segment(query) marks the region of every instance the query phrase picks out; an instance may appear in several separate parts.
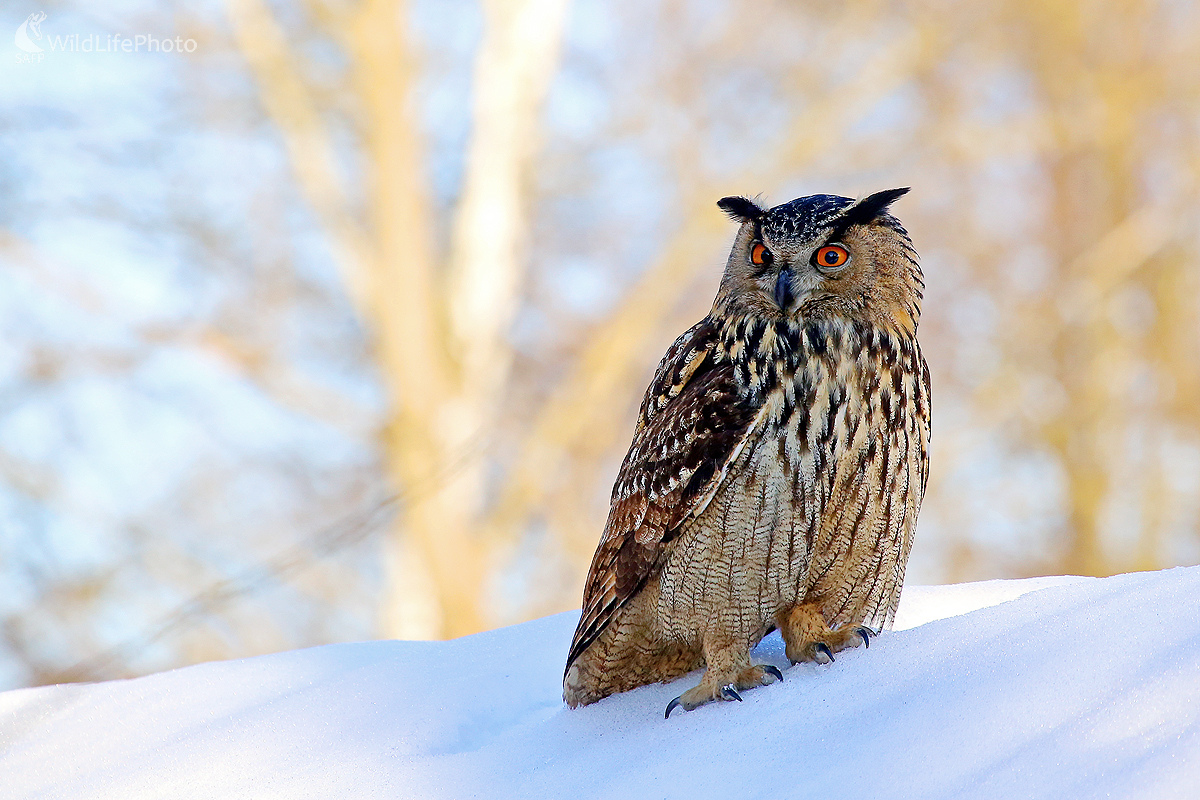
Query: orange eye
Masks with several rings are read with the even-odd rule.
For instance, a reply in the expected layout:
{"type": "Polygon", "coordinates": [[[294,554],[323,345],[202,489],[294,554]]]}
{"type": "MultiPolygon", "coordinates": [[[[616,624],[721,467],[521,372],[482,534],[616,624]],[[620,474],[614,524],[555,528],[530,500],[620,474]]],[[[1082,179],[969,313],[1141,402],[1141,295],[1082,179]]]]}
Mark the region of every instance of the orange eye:
{"type": "Polygon", "coordinates": [[[819,249],[814,256],[814,264],[819,268],[828,269],[840,267],[846,264],[850,258],[849,252],[843,247],[839,245],[828,245],[819,249]]]}
{"type": "Polygon", "coordinates": [[[770,251],[760,242],[755,242],[752,246],[750,254],[751,262],[756,265],[761,266],[768,266],[773,262],[773,257],[770,251]]]}

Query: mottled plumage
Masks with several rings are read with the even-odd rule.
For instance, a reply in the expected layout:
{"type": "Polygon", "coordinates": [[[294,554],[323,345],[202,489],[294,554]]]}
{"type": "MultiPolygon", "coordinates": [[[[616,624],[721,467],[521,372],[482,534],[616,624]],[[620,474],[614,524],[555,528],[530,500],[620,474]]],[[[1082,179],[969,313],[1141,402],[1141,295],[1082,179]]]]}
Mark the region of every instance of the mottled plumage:
{"type": "Polygon", "coordinates": [[[779,671],[752,665],[748,652],[772,627],[781,629],[791,661],[825,659],[892,623],[927,476],[929,429],[929,378],[916,336],[923,281],[908,235],[886,208],[906,190],[891,190],[859,201],[822,194],[764,210],[745,198],[726,198],[719,204],[741,223],[712,312],[675,341],[664,357],[642,403],[633,441],[614,487],[610,514],[588,576],[582,614],[567,661],[563,698],[573,707],[653,681],[670,680],[702,665],[708,667],[701,683],[678,699],[685,709],[716,699],[738,699],[738,691],[771,682],[779,671]]]}

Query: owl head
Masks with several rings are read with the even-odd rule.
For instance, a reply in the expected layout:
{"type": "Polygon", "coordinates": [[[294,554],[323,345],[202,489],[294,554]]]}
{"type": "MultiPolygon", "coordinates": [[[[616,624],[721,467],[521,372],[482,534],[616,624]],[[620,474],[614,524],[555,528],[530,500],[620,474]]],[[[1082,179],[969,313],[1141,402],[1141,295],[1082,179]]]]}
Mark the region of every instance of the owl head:
{"type": "Polygon", "coordinates": [[[910,190],[903,188],[879,192],[858,200],[834,195],[812,195],[767,209],[744,197],[725,197],[717,205],[741,224],[731,252],[714,308],[724,314],[749,314],[771,318],[840,318],[865,321],[901,335],[914,336],[919,319],[923,280],[914,249],[906,231],[888,211],[889,205],[910,190]]]}

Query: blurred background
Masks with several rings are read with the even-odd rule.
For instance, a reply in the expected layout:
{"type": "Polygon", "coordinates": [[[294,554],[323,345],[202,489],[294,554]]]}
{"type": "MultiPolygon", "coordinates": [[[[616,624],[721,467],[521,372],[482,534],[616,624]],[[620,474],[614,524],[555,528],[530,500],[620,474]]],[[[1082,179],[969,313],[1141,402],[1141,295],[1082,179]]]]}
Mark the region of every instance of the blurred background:
{"type": "Polygon", "coordinates": [[[669,342],[707,312],[735,230],[714,205],[723,194],[761,195],[771,205],[810,193],[858,194],[912,185],[896,209],[922,254],[928,289],[920,332],[934,382],[933,464],[907,581],[933,583],[1063,573],[1098,575],[1200,563],[1200,5],[1176,0],[786,1],[680,0],[335,0],[99,3],[13,0],[0,24],[0,688],[131,676],[191,663],[346,640],[451,637],[576,607],[643,389],[669,342]]]}

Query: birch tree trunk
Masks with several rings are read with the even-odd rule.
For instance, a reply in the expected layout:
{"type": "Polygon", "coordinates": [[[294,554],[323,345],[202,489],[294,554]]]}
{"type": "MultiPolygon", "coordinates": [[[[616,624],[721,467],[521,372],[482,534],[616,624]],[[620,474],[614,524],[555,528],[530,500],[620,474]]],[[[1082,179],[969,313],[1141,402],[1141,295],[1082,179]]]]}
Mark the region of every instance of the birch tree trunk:
{"type": "MultiPolygon", "coordinates": [[[[472,125],[463,190],[453,230],[445,293],[434,297],[424,281],[418,286],[401,281],[385,293],[397,297],[397,314],[428,314],[427,309],[441,308],[448,326],[438,331],[431,320],[409,331],[391,331],[386,349],[399,361],[424,349],[434,350],[420,363],[397,364],[393,397],[398,399],[398,430],[387,442],[396,477],[406,486],[435,481],[433,492],[407,505],[398,522],[384,606],[384,635],[400,637],[458,636],[488,627],[481,602],[488,588],[488,550],[480,525],[487,493],[485,443],[498,417],[512,360],[507,335],[517,309],[524,273],[523,246],[528,214],[527,179],[536,150],[539,111],[557,66],[567,0],[492,0],[484,4],[485,27],[474,71],[472,125]],[[422,610],[410,614],[414,585],[437,588],[422,610]]],[[[385,249],[384,264],[403,264],[405,243],[398,239],[385,249]]],[[[407,211],[394,202],[389,210],[380,202],[380,231],[407,211]]],[[[403,182],[407,175],[397,175],[395,186],[417,197],[417,188],[403,182]]],[[[379,99],[395,108],[399,94],[387,93],[379,99]]],[[[373,125],[381,134],[390,130],[386,125],[373,125]]]]}
{"type": "Polygon", "coordinates": [[[368,0],[339,24],[353,67],[369,158],[368,230],[353,218],[332,145],[278,25],[263,0],[226,0],[238,45],[255,73],[267,111],[280,128],[299,183],[328,236],[352,299],[371,330],[391,409],[384,439],[388,470],[406,496],[387,547],[387,585],[380,614],[382,635],[406,638],[450,637],[475,632],[487,624],[480,603],[487,590],[487,549],[478,530],[486,493],[483,443],[498,416],[512,359],[506,336],[517,307],[524,270],[522,247],[527,221],[526,177],[536,152],[538,114],[557,65],[567,0],[491,0],[485,3],[485,30],[476,60],[472,128],[461,201],[454,226],[449,260],[433,254],[430,215],[422,172],[423,150],[411,106],[414,66],[404,34],[407,9],[403,0],[368,0]]]}

